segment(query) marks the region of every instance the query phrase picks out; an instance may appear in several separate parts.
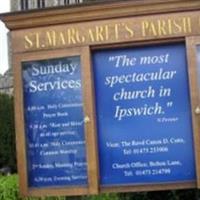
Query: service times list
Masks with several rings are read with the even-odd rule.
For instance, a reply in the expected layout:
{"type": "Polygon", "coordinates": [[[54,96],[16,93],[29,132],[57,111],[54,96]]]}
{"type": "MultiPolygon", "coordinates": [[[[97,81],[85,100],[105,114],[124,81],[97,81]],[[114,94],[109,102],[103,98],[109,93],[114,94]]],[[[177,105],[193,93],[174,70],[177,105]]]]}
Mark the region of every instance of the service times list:
{"type": "Polygon", "coordinates": [[[75,57],[59,58],[47,60],[32,61],[22,63],[23,69],[24,104],[25,126],[25,132],[27,149],[28,177],[29,187],[35,187],[64,186],[83,185],[87,185],[87,167],[85,151],[84,122],[82,96],[81,79],[80,58],[76,55],[75,57]]]}

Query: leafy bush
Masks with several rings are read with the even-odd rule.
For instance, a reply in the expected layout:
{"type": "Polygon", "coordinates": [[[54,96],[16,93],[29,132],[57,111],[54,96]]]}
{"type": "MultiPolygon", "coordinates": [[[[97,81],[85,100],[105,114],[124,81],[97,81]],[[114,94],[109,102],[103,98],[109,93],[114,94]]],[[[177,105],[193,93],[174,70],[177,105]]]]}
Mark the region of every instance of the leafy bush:
{"type": "Polygon", "coordinates": [[[0,176],[0,200],[192,200],[196,199],[196,200],[200,199],[200,195],[199,190],[190,190],[168,191],[150,192],[136,193],[132,193],[110,194],[104,194],[96,196],[71,197],[57,197],[35,198],[21,198],[19,194],[18,180],[18,176],[16,175],[12,175],[14,176],[8,176],[6,177],[0,176]]]}
{"type": "Polygon", "coordinates": [[[18,180],[18,176],[16,175],[12,175],[14,176],[1,176],[0,179],[0,200],[65,200],[65,198],[63,197],[56,197],[38,198],[21,198],[19,194],[18,180]]]}
{"type": "Polygon", "coordinates": [[[16,158],[15,138],[14,119],[14,112],[13,97],[11,97],[5,94],[0,94],[0,168],[5,167],[10,167],[12,171],[12,172],[16,172],[16,158]]]}
{"type": "Polygon", "coordinates": [[[79,197],[66,197],[68,198],[62,197],[55,197],[37,198],[30,197],[28,198],[21,198],[19,194],[18,180],[18,176],[17,175],[14,175],[10,176],[0,176],[0,200],[79,200],[77,199],[82,200],[120,200],[117,195],[118,194],[106,194],[97,196],[79,197]]]}
{"type": "Polygon", "coordinates": [[[18,193],[17,180],[17,176],[10,176],[6,177],[5,175],[5,177],[1,176],[0,179],[0,200],[16,200],[20,199],[18,193]]]}
{"type": "Polygon", "coordinates": [[[93,196],[83,197],[82,200],[120,200],[120,199],[117,194],[101,194],[103,195],[93,196]]]}

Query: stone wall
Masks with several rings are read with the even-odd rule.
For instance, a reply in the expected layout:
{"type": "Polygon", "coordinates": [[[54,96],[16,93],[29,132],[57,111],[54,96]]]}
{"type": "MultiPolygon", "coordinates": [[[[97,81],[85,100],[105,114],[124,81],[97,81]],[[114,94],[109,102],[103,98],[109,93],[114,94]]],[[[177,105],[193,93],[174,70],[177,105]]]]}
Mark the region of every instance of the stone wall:
{"type": "Polygon", "coordinates": [[[12,70],[10,69],[3,75],[0,74],[0,93],[4,93],[9,95],[13,95],[13,77],[12,70]]]}
{"type": "MultiPolygon", "coordinates": [[[[69,4],[76,4],[81,3],[85,0],[44,0],[45,2],[45,7],[52,7],[64,5],[69,4]]],[[[21,4],[22,0],[10,0],[11,4],[11,11],[18,11],[22,10],[21,4]]],[[[28,2],[28,9],[37,9],[38,7],[38,0],[23,0],[28,2]]]]}

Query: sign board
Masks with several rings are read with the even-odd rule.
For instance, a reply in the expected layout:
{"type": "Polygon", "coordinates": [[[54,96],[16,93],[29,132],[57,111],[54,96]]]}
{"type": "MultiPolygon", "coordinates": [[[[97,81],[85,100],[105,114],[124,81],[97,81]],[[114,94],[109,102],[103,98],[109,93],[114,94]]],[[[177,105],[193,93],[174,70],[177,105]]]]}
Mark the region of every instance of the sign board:
{"type": "Polygon", "coordinates": [[[21,194],[30,196],[61,195],[82,195],[87,194],[89,190],[91,194],[95,193],[97,176],[95,173],[88,174],[88,171],[92,172],[91,167],[96,166],[94,156],[97,156],[90,150],[96,148],[89,142],[93,140],[90,129],[93,129],[94,124],[91,110],[92,102],[86,103],[88,96],[91,96],[90,92],[89,81],[86,84],[84,74],[90,74],[86,67],[84,68],[87,51],[79,49],[71,50],[70,52],[62,51],[51,53],[38,53],[21,57],[21,54],[16,57],[17,63],[19,67],[14,70],[17,75],[16,83],[21,89],[16,93],[19,104],[23,106],[22,110],[20,106],[16,107],[16,112],[20,117],[15,118],[17,122],[22,125],[18,127],[20,133],[17,142],[24,148],[18,149],[18,163],[20,179],[20,185],[23,189],[21,194]],[[93,183],[91,187],[88,183],[93,183]],[[91,145],[86,148],[89,143],[91,145]]]}
{"type": "Polygon", "coordinates": [[[197,53],[199,54],[200,39],[193,39],[199,36],[199,22],[200,2],[196,1],[179,0],[163,1],[151,0],[149,1],[121,1],[76,7],[54,9],[32,12],[8,14],[0,16],[11,30],[11,40],[13,56],[14,71],[17,153],[20,191],[23,196],[63,196],[96,194],[108,192],[152,191],[156,190],[193,188],[200,187],[200,145],[199,94],[197,53]]]}
{"type": "Polygon", "coordinates": [[[162,45],[141,47],[134,48],[100,51],[95,52],[93,56],[96,95],[98,136],[100,167],[100,181],[101,185],[111,185],[163,183],[167,183],[195,180],[195,165],[194,160],[193,137],[187,70],[185,45],[179,44],[162,45]]]}
{"type": "Polygon", "coordinates": [[[24,106],[25,118],[25,127],[27,147],[27,151],[29,186],[34,187],[61,186],[72,185],[87,185],[87,169],[85,145],[84,124],[83,103],[81,83],[81,76],[80,57],[72,57],[60,58],[36,61],[22,62],[23,74],[24,106]]]}

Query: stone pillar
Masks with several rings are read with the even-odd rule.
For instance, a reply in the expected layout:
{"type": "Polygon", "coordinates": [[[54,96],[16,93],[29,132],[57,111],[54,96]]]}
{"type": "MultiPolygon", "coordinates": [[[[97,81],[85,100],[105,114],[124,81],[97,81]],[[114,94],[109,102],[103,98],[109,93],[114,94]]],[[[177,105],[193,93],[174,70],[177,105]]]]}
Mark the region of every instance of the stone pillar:
{"type": "Polygon", "coordinates": [[[17,11],[21,10],[20,0],[10,0],[11,12],[17,11]]]}
{"type": "Polygon", "coordinates": [[[36,9],[37,7],[37,0],[30,0],[28,1],[29,5],[29,9],[36,9]]]}

